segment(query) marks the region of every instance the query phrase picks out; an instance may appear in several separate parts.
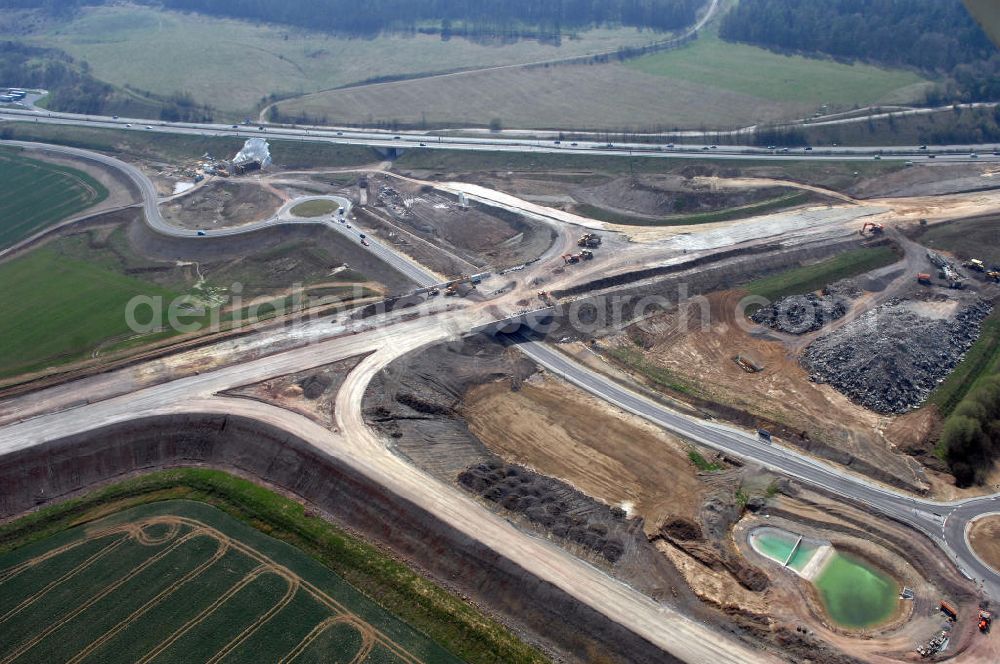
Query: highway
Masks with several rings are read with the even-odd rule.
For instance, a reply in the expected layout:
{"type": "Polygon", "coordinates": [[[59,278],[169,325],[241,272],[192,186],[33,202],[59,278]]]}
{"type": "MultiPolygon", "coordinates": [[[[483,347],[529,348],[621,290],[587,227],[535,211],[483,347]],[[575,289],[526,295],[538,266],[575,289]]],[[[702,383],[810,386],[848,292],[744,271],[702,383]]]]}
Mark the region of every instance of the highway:
{"type": "Polygon", "coordinates": [[[646,158],[667,158],[733,160],[783,160],[872,161],[877,155],[880,159],[903,161],[927,159],[929,154],[942,161],[1000,161],[1000,155],[993,155],[995,144],[930,146],[929,151],[893,146],[852,147],[844,146],[807,151],[803,149],[775,150],[743,146],[679,145],[673,148],[645,143],[609,143],[597,141],[554,141],[530,140],[497,136],[443,136],[417,132],[396,132],[299,126],[259,125],[250,126],[218,124],[177,123],[53,112],[37,109],[0,108],[0,120],[113,129],[128,131],[187,135],[251,137],[366,146],[377,148],[451,150],[537,154],[581,154],[646,158]]]}
{"type": "MultiPolygon", "coordinates": [[[[688,662],[756,662],[770,659],[693,622],[579,560],[558,546],[525,534],[454,489],[435,481],[393,455],[363,420],[360,401],[369,382],[379,370],[405,354],[464,333],[489,321],[462,311],[443,312],[339,338],[319,338],[296,349],[135,390],[107,396],[0,426],[0,456],[114,423],[157,413],[241,412],[287,429],[387,485],[487,546],[688,662]],[[217,396],[223,390],[314,367],[374,350],[346,379],[337,398],[338,435],[296,414],[267,404],[217,396]]],[[[998,511],[997,496],[945,503],[919,499],[779,445],[765,443],[736,428],[678,413],[587,369],[546,344],[527,340],[519,346],[534,361],[589,393],[686,438],[859,503],[927,534],[968,577],[983,582],[988,595],[1000,599],[1000,577],[975,557],[965,537],[967,523],[977,516],[998,511]]],[[[155,186],[137,168],[105,155],[59,146],[6,142],[31,149],[45,149],[100,162],[127,174],[141,190],[147,220],[156,232],[202,242],[196,231],[173,228],[160,216],[155,186]]],[[[340,233],[357,233],[334,220],[291,220],[281,212],[274,218],[248,226],[212,231],[212,237],[244,233],[281,223],[322,223],[340,233]]],[[[434,283],[438,277],[426,269],[373,242],[372,250],[395,267],[400,259],[416,283],[434,283]]],[[[47,391],[36,393],[38,401],[46,402],[47,391]]],[[[349,212],[349,201],[331,198],[344,206],[349,212]]],[[[288,334],[288,330],[278,329],[268,334],[288,334]]],[[[53,388],[53,392],[65,396],[67,390],[53,388]]]]}

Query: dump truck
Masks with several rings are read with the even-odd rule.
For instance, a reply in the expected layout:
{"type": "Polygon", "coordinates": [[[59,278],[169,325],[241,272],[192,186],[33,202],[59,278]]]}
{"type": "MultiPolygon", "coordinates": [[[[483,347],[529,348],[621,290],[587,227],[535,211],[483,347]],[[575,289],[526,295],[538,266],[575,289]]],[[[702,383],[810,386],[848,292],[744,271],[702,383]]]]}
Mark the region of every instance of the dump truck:
{"type": "Polygon", "coordinates": [[[919,284],[929,286],[932,284],[931,279],[931,275],[927,273],[917,273],[917,280],[919,284]]]}
{"type": "Polygon", "coordinates": [[[986,267],[983,261],[979,259],[971,259],[962,264],[965,267],[977,271],[982,272],[986,272],[986,267]]]}
{"type": "Polygon", "coordinates": [[[951,604],[943,599],[939,601],[939,608],[941,612],[948,616],[951,621],[957,621],[958,616],[957,611],[951,604]]]}
{"type": "Polygon", "coordinates": [[[560,257],[564,260],[564,265],[579,263],[580,259],[578,255],[570,254],[565,254],[560,257]]]}
{"type": "Polygon", "coordinates": [[[990,630],[992,621],[992,615],[990,611],[984,610],[980,610],[979,615],[979,623],[978,627],[981,632],[986,633],[990,630]]]}
{"type": "Polygon", "coordinates": [[[592,233],[584,233],[578,240],[578,246],[583,247],[594,248],[600,245],[602,241],[601,237],[592,233]]]}

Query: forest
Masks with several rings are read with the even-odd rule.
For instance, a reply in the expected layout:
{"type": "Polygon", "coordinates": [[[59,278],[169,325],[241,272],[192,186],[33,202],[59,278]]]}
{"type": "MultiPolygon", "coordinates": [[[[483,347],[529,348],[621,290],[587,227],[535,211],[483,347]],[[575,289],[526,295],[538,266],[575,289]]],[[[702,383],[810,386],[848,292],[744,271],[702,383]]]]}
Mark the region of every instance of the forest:
{"type": "Polygon", "coordinates": [[[930,102],[989,100],[1000,99],[1000,56],[997,49],[967,11],[960,0],[828,0],[822,3],[811,0],[742,0],[723,20],[719,32],[724,39],[752,44],[783,52],[825,55],[848,61],[858,60],[888,66],[914,68],[946,79],[945,85],[932,92],[930,102]]]}
{"type": "Polygon", "coordinates": [[[564,30],[575,30],[600,25],[620,25],[658,30],[671,30],[694,23],[699,9],[705,4],[705,0],[561,0],[541,2],[537,0],[285,0],[279,3],[272,0],[162,0],[158,4],[170,9],[300,26],[354,35],[372,35],[384,32],[424,32],[439,33],[446,38],[451,35],[504,37],[558,35],[564,30]]]}

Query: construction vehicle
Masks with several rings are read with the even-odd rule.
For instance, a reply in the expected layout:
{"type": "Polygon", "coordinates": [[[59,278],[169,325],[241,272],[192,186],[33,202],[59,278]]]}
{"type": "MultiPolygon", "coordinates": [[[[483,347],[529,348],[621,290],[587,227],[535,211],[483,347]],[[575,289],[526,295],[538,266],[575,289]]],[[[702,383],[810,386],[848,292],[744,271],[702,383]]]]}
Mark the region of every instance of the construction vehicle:
{"type": "Polygon", "coordinates": [[[986,272],[986,267],[982,260],[978,259],[971,259],[962,264],[964,267],[980,272],[986,272]]]}
{"type": "Polygon", "coordinates": [[[444,296],[448,297],[455,296],[458,294],[457,288],[457,284],[452,284],[448,285],[444,292],[444,296]]]}
{"type": "Polygon", "coordinates": [[[428,296],[432,297],[436,296],[440,294],[440,290],[437,288],[432,288],[432,289],[428,291],[428,296]]]}
{"type": "Polygon", "coordinates": [[[986,633],[990,631],[992,620],[992,615],[990,611],[984,610],[979,610],[979,623],[978,625],[980,632],[986,633]]]}
{"type": "Polygon", "coordinates": [[[592,248],[598,247],[602,242],[602,238],[596,234],[590,233],[586,233],[578,239],[578,246],[592,248]]]}
{"type": "Polygon", "coordinates": [[[917,279],[918,283],[922,285],[928,286],[932,285],[931,279],[931,275],[927,273],[917,273],[917,279]]]}
{"type": "Polygon", "coordinates": [[[860,231],[860,235],[865,235],[870,228],[871,235],[879,235],[883,234],[884,230],[884,225],[870,221],[865,223],[860,231]]]}
{"type": "Polygon", "coordinates": [[[940,611],[947,615],[951,621],[956,622],[958,617],[957,610],[950,604],[944,600],[940,600],[939,605],[940,611]]]}
{"type": "Polygon", "coordinates": [[[1000,283],[1000,271],[990,271],[985,274],[987,279],[996,283],[1000,283]]]}
{"type": "Polygon", "coordinates": [[[576,254],[564,254],[562,257],[564,261],[564,264],[575,264],[583,260],[590,260],[594,258],[593,252],[585,249],[576,254]]]}
{"type": "Polygon", "coordinates": [[[542,302],[548,306],[554,306],[555,302],[551,295],[547,291],[541,290],[543,291],[538,291],[537,296],[542,302]]]}

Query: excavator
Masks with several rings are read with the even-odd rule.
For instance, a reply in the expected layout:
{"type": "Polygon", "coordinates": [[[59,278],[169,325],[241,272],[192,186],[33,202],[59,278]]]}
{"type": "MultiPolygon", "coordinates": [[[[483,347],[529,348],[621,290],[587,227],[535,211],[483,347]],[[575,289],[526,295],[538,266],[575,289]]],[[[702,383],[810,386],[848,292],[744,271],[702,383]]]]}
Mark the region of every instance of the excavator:
{"type": "Polygon", "coordinates": [[[860,235],[865,235],[870,230],[872,236],[882,235],[884,231],[884,226],[878,223],[869,221],[865,223],[860,231],[860,235]]]}

